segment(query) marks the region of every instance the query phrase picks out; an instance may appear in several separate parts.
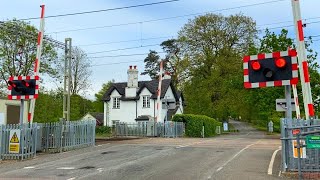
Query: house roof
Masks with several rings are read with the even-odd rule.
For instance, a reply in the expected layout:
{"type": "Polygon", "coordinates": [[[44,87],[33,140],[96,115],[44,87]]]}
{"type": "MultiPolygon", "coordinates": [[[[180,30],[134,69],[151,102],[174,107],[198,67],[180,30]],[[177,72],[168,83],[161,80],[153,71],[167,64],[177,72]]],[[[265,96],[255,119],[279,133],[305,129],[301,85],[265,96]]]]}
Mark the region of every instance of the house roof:
{"type": "Polygon", "coordinates": [[[167,113],[169,114],[167,114],[168,118],[168,121],[172,121],[171,120],[173,116],[173,114],[174,116],[179,108],[179,105],[178,107],[177,105],[175,109],[169,109],[167,113]]]}
{"type": "Polygon", "coordinates": [[[99,125],[103,124],[104,113],[103,115],[103,113],[95,112],[90,112],[86,114],[90,114],[92,116],[96,119],[97,125],[99,125]]]}
{"type": "MultiPolygon", "coordinates": [[[[150,91],[151,95],[152,93],[151,99],[157,99],[157,92],[159,81],[157,80],[153,80],[149,81],[139,81],[138,84],[138,88],[137,92],[136,97],[129,98],[125,97],[125,89],[127,86],[127,82],[115,83],[114,82],[108,90],[107,90],[102,99],[104,101],[109,101],[111,93],[115,90],[117,90],[117,91],[121,96],[120,100],[126,101],[137,100],[140,98],[139,96],[143,89],[146,88],[150,91]]],[[[165,79],[162,81],[161,92],[161,97],[162,99],[165,95],[169,87],[171,87],[172,90],[176,100],[177,102],[179,99],[178,94],[173,85],[171,79],[165,79]]]]}

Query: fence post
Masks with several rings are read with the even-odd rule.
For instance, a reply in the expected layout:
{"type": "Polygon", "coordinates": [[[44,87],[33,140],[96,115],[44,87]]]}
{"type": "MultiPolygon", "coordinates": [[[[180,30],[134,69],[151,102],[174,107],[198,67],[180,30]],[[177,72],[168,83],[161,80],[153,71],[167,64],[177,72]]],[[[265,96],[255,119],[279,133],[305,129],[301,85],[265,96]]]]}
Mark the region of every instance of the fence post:
{"type": "Polygon", "coordinates": [[[4,144],[5,144],[3,140],[4,135],[3,134],[3,125],[0,125],[0,160],[2,160],[3,148],[4,144]]]}
{"type": "Polygon", "coordinates": [[[303,179],[302,178],[301,165],[301,155],[300,148],[301,150],[300,137],[300,133],[298,133],[297,136],[297,144],[298,158],[298,170],[299,180],[303,179]]]}
{"type": "Polygon", "coordinates": [[[281,118],[280,120],[281,126],[281,137],[284,139],[280,142],[282,142],[282,152],[281,150],[282,154],[282,172],[285,172],[286,170],[286,161],[287,163],[286,158],[286,142],[285,138],[288,138],[284,135],[286,134],[285,131],[286,131],[285,124],[285,119],[281,118]]]}

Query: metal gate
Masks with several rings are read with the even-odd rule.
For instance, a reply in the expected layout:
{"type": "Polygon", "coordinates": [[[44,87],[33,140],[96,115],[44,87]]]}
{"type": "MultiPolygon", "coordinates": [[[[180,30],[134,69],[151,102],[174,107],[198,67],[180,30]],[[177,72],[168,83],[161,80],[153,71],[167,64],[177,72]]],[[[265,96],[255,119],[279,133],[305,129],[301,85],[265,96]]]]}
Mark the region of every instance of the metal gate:
{"type": "MultiPolygon", "coordinates": [[[[306,140],[306,135],[302,135],[305,133],[318,131],[320,130],[320,120],[311,120],[281,119],[281,129],[282,151],[282,165],[283,171],[298,171],[298,157],[297,140],[297,136],[298,132],[301,134],[300,139],[301,144],[305,144],[306,140]]],[[[304,147],[300,150],[301,164],[301,171],[307,172],[311,172],[320,171],[320,149],[309,149],[304,147]]],[[[319,133],[311,133],[314,135],[320,135],[319,131],[319,133]]]]}
{"type": "Polygon", "coordinates": [[[17,124],[1,125],[0,128],[0,159],[19,159],[21,160],[34,157],[36,154],[37,128],[37,124],[35,123],[30,125],[28,124],[24,124],[21,126],[17,124]],[[10,139],[10,131],[18,131],[20,135],[16,136],[18,138],[15,147],[17,151],[16,152],[12,152],[10,139]]]}
{"type": "Polygon", "coordinates": [[[121,122],[116,124],[115,129],[116,136],[136,136],[143,137],[147,136],[154,137],[182,137],[184,134],[184,126],[183,122],[175,122],[167,121],[169,122],[161,123],[147,122],[127,123],[121,123],[121,122]]]}

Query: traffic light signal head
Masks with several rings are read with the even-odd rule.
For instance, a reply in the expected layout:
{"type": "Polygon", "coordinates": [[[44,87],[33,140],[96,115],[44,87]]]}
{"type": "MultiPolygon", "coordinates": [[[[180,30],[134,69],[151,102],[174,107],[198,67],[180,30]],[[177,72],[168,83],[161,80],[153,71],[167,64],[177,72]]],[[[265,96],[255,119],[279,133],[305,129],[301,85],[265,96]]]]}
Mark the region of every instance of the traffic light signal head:
{"type": "Polygon", "coordinates": [[[38,96],[38,90],[39,88],[38,83],[39,77],[37,76],[23,76],[13,77],[13,76],[9,78],[8,83],[9,84],[8,88],[9,92],[8,97],[9,100],[16,99],[36,99],[38,96]]]}
{"type": "Polygon", "coordinates": [[[298,77],[297,54],[295,50],[289,50],[287,51],[277,52],[266,54],[261,54],[249,56],[245,56],[243,59],[244,71],[244,84],[245,88],[253,88],[273,86],[278,86],[289,85],[298,83],[298,77]]]}

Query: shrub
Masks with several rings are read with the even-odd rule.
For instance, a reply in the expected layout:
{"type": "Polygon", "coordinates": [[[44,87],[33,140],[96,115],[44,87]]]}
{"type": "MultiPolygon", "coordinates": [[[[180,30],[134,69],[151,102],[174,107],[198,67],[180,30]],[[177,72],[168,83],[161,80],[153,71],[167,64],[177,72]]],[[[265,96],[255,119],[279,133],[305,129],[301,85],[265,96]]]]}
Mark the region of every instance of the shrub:
{"type": "Polygon", "coordinates": [[[97,126],[96,129],[96,134],[110,134],[111,132],[111,127],[105,126],[97,126]]]}
{"type": "Polygon", "coordinates": [[[211,137],[215,135],[216,126],[222,126],[222,123],[214,119],[204,115],[184,114],[178,114],[173,117],[172,121],[180,122],[184,122],[185,124],[185,132],[186,136],[191,137],[202,137],[202,126],[204,126],[204,132],[205,130],[204,136],[207,137],[211,137]]]}

